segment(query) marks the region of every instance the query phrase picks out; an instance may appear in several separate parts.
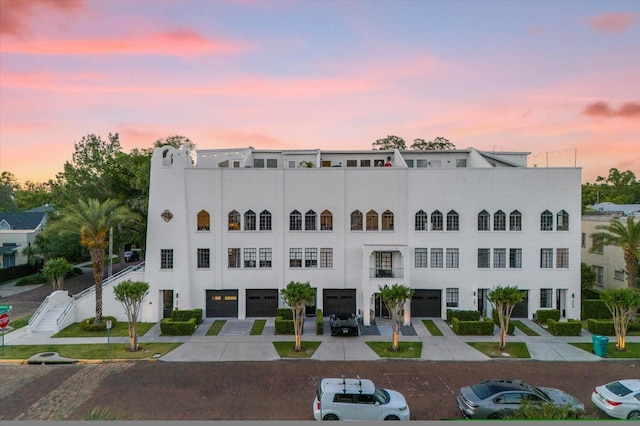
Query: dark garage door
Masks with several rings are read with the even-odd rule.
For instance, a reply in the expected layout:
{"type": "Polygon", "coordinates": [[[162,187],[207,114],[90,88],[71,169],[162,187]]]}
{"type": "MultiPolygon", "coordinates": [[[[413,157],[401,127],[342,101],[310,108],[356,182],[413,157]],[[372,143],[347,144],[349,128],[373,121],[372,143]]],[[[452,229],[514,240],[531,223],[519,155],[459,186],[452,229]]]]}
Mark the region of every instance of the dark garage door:
{"type": "Polygon", "coordinates": [[[207,301],[206,304],[206,317],[238,317],[238,290],[206,290],[207,301]]]}
{"type": "Polygon", "coordinates": [[[412,298],[411,305],[411,317],[441,317],[441,290],[434,290],[416,289],[412,298]]]}
{"type": "Polygon", "coordinates": [[[329,316],[334,313],[356,313],[356,289],[325,289],[323,292],[323,316],[329,316]]]}
{"type": "Polygon", "coordinates": [[[246,317],[275,317],[277,312],[278,304],[278,289],[257,289],[249,290],[246,290],[246,317]]]}
{"type": "Polygon", "coordinates": [[[522,293],[524,293],[524,299],[520,302],[516,304],[511,314],[511,318],[528,318],[528,290],[521,290],[522,293]]]}

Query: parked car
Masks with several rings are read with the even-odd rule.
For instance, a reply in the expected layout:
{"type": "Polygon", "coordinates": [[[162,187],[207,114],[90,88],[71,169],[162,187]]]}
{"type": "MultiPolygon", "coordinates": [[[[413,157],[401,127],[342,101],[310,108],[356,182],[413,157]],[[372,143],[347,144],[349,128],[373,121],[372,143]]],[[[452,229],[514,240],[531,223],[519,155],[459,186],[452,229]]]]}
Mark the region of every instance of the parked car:
{"type": "Polygon", "coordinates": [[[596,387],[591,395],[591,399],[594,405],[610,417],[633,420],[640,420],[640,379],[625,379],[616,381],[596,387]]]}
{"type": "Polygon", "coordinates": [[[404,396],[399,392],[388,389],[377,388],[372,381],[367,379],[361,379],[358,375],[355,379],[342,377],[343,378],[323,378],[319,383],[313,405],[313,415],[316,420],[365,420],[370,421],[393,420],[410,420],[410,411],[404,396]]]}
{"type": "Polygon", "coordinates": [[[139,260],[140,256],[138,251],[130,250],[124,252],[124,258],[126,263],[135,261],[139,260]]]}
{"type": "Polygon", "coordinates": [[[330,327],[332,336],[342,335],[346,335],[359,336],[359,328],[356,315],[352,313],[339,313],[330,315],[330,327]]]}
{"type": "Polygon", "coordinates": [[[584,412],[584,405],[575,397],[559,389],[533,386],[520,380],[503,379],[495,380],[484,381],[474,385],[462,387],[457,395],[457,406],[466,418],[479,419],[495,419],[509,417],[519,408],[522,401],[549,403],[562,406],[569,405],[577,412],[584,412]]]}

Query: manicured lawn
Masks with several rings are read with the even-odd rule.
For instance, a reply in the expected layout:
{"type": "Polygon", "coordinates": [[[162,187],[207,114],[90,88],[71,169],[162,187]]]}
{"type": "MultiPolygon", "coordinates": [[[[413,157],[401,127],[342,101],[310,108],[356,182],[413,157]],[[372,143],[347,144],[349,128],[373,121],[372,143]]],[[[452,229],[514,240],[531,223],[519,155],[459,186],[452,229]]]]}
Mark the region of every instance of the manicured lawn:
{"type": "Polygon", "coordinates": [[[528,336],[539,336],[539,334],[523,323],[521,321],[517,320],[511,320],[514,324],[515,328],[516,327],[523,332],[528,336]]]}
{"type": "Polygon", "coordinates": [[[207,331],[206,335],[209,336],[217,336],[226,322],[226,320],[215,320],[211,326],[207,331]]]}
{"type": "Polygon", "coordinates": [[[498,349],[498,342],[468,342],[466,343],[479,351],[492,358],[531,358],[525,342],[507,342],[506,348],[503,352],[498,349]]]}
{"type": "Polygon", "coordinates": [[[392,343],[390,342],[366,342],[367,345],[379,356],[383,358],[420,358],[422,350],[422,342],[398,342],[398,351],[392,351],[392,343]]]}
{"type": "Polygon", "coordinates": [[[264,329],[266,322],[266,320],[255,320],[253,324],[252,328],[250,332],[250,335],[261,335],[264,329]]]}
{"type": "Polygon", "coordinates": [[[433,320],[423,320],[423,323],[432,336],[443,336],[443,334],[441,330],[437,327],[433,320]]]}
{"type": "MultiPolygon", "coordinates": [[[[62,330],[52,336],[53,338],[72,337],[107,337],[107,331],[87,331],[82,329],[80,323],[74,323],[62,330]]],[[[128,323],[125,321],[116,322],[116,325],[109,330],[109,337],[128,337],[128,323]]],[[[137,323],[138,336],[142,336],[157,323],[142,323],[137,323]]]]}
{"type": "MultiPolygon", "coordinates": [[[[618,351],[616,348],[615,337],[613,337],[613,343],[610,338],[607,348],[607,358],[640,358],[640,343],[631,342],[627,342],[625,346],[625,351],[618,351]]],[[[593,343],[569,343],[572,345],[588,352],[593,353],[593,343]]]]}
{"type": "Polygon", "coordinates": [[[31,315],[28,316],[12,320],[10,322],[9,326],[13,328],[15,330],[19,329],[28,325],[28,321],[30,320],[31,316],[31,315]]]}
{"type": "Polygon", "coordinates": [[[280,357],[285,358],[309,358],[315,353],[316,349],[320,346],[321,342],[301,341],[302,351],[294,351],[295,343],[291,341],[274,341],[273,344],[280,357]]]}
{"type": "Polygon", "coordinates": [[[129,345],[127,343],[109,344],[80,344],[58,345],[9,345],[4,347],[4,356],[0,356],[0,359],[27,359],[36,354],[47,352],[57,352],[60,356],[75,359],[106,359],[108,345],[110,359],[141,359],[150,358],[156,354],[164,355],[178,347],[182,343],[149,343],[139,344],[142,350],[135,352],[128,352],[129,345]]]}

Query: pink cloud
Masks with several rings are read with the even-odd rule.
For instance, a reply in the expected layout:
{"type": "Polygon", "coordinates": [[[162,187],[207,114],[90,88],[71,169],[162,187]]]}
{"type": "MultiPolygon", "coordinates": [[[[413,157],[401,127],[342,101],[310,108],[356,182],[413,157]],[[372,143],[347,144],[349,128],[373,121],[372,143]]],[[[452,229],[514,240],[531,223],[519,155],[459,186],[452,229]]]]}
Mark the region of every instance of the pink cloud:
{"type": "Polygon", "coordinates": [[[627,102],[621,105],[617,110],[610,107],[608,103],[602,101],[598,101],[590,104],[585,107],[582,115],[608,118],[612,117],[633,118],[640,117],[640,102],[627,102]]]}
{"type": "Polygon", "coordinates": [[[23,36],[28,33],[27,24],[30,19],[38,13],[47,13],[51,10],[55,10],[64,12],[71,11],[76,11],[84,8],[84,0],[24,0],[20,1],[12,0],[0,0],[0,34],[10,34],[16,36],[23,36]],[[49,9],[46,12],[41,9],[49,9]]]}
{"type": "Polygon", "coordinates": [[[589,19],[588,22],[589,26],[596,32],[613,34],[623,32],[633,25],[637,19],[637,13],[631,12],[627,12],[625,13],[608,13],[595,16],[589,19]]]}

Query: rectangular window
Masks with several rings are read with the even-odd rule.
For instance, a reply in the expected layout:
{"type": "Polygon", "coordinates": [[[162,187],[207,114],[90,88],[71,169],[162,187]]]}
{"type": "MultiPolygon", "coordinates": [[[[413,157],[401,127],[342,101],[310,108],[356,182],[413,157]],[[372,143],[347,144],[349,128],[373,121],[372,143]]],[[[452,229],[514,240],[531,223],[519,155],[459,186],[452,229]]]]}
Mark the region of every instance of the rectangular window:
{"type": "Polygon", "coordinates": [[[306,248],[305,251],[305,267],[308,268],[314,268],[318,266],[318,252],[317,248],[306,248]]]}
{"type": "Polygon", "coordinates": [[[321,248],[320,251],[320,267],[323,268],[332,268],[333,266],[333,249],[331,248],[321,248]]]}
{"type": "Polygon", "coordinates": [[[549,248],[543,248],[541,250],[540,267],[543,268],[547,269],[549,268],[553,268],[553,249],[549,248]]]}
{"type": "Polygon", "coordinates": [[[229,248],[228,251],[228,268],[240,268],[240,248],[229,248]]]}
{"type": "Polygon", "coordinates": [[[347,160],[346,162],[346,166],[349,167],[357,167],[357,160],[347,160]]]}
{"type": "Polygon", "coordinates": [[[494,268],[506,268],[506,249],[504,248],[495,248],[494,250],[493,265],[494,268]]]}
{"type": "Polygon", "coordinates": [[[290,268],[301,268],[302,266],[302,249],[300,248],[290,248],[290,268]]]}
{"type": "Polygon", "coordinates": [[[288,163],[288,168],[296,168],[296,164],[295,161],[293,161],[289,160],[288,163]]]}
{"type": "Polygon", "coordinates": [[[581,245],[582,247],[586,247],[587,234],[586,233],[582,233],[581,236],[581,245]]]}
{"type": "Polygon", "coordinates": [[[596,283],[603,285],[604,283],[604,268],[602,267],[596,266],[592,266],[593,271],[596,273],[596,283]]]}
{"type": "Polygon", "coordinates": [[[614,273],[614,279],[619,280],[624,280],[625,274],[624,270],[615,270],[614,273]]]}
{"type": "Polygon", "coordinates": [[[556,268],[569,268],[569,249],[567,248],[558,248],[556,251],[556,268]]]}
{"type": "Polygon", "coordinates": [[[456,159],[456,167],[459,168],[463,167],[467,167],[467,160],[465,159],[456,159]]]}
{"type": "Polygon", "coordinates": [[[553,304],[552,298],[553,290],[548,288],[544,288],[540,290],[540,308],[551,308],[553,307],[552,302],[553,304]]]}
{"type": "Polygon", "coordinates": [[[405,160],[406,163],[408,168],[413,168],[414,166],[414,160],[405,160]]]}
{"type": "Polygon", "coordinates": [[[254,248],[245,248],[244,251],[244,267],[247,268],[256,268],[257,264],[256,259],[256,249],[254,248]]]}
{"type": "Polygon", "coordinates": [[[173,269],[173,249],[161,249],[161,269],[173,269]]]}
{"type": "Polygon", "coordinates": [[[443,268],[443,249],[441,248],[435,248],[431,249],[431,258],[430,267],[433,268],[443,268]]]}
{"type": "Polygon", "coordinates": [[[425,159],[420,159],[416,160],[416,167],[419,168],[426,168],[428,165],[428,161],[425,159]]]}
{"type": "Polygon", "coordinates": [[[208,249],[199,249],[201,248],[197,249],[197,268],[209,268],[210,266],[210,250],[208,249]]]}
{"type": "Polygon", "coordinates": [[[459,289],[457,288],[447,288],[446,291],[446,304],[447,308],[457,308],[459,305],[459,289]]]}
{"type": "Polygon", "coordinates": [[[430,161],[429,162],[429,166],[432,168],[440,168],[441,166],[441,160],[432,160],[430,161]]]}
{"type": "Polygon", "coordinates": [[[264,168],[265,166],[264,159],[254,159],[253,163],[253,167],[256,168],[264,168]]]}
{"type": "Polygon", "coordinates": [[[277,168],[277,159],[267,159],[267,160],[266,164],[267,168],[277,168]]]}
{"type": "Polygon", "coordinates": [[[271,268],[272,266],[272,249],[270,248],[260,248],[259,251],[259,267],[262,268],[271,268]]]}
{"type": "Polygon", "coordinates": [[[369,160],[360,160],[360,167],[370,167],[371,165],[371,161],[369,160]]]}
{"type": "Polygon", "coordinates": [[[427,268],[428,266],[428,249],[426,248],[416,248],[415,251],[415,268],[427,268]]]}
{"type": "Polygon", "coordinates": [[[509,268],[522,268],[522,249],[518,248],[514,248],[509,250],[509,268]]]}
{"type": "Polygon", "coordinates": [[[479,248],[478,251],[478,263],[477,261],[478,268],[489,268],[490,266],[490,249],[488,248],[479,248]]]}
{"type": "Polygon", "coordinates": [[[459,268],[459,249],[457,248],[447,248],[446,251],[446,267],[449,268],[459,268]]]}

